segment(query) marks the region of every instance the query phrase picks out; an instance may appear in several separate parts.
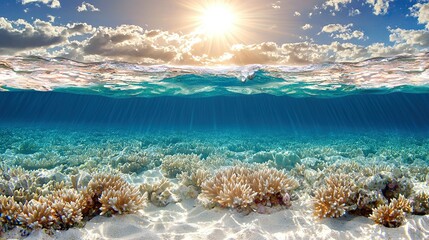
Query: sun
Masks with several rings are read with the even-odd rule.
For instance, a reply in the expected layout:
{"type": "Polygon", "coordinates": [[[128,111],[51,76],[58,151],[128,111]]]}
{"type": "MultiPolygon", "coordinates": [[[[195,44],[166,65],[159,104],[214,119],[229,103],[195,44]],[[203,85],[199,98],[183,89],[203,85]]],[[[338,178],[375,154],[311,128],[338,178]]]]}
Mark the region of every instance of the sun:
{"type": "Polygon", "coordinates": [[[228,34],[232,34],[238,22],[238,16],[234,12],[231,6],[221,3],[216,3],[218,4],[213,4],[205,6],[204,7],[201,12],[201,16],[199,16],[199,24],[198,31],[209,36],[216,36],[228,34]]]}

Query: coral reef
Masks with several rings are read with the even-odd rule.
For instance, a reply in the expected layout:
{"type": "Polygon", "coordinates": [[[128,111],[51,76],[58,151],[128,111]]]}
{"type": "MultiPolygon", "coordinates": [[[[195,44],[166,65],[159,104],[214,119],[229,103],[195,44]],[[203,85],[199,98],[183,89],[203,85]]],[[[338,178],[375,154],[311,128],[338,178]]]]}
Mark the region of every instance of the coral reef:
{"type": "Polygon", "coordinates": [[[199,156],[195,154],[177,154],[173,155],[165,156],[162,160],[161,168],[162,172],[167,176],[165,177],[173,178],[177,175],[184,172],[193,172],[200,168],[202,163],[200,162],[202,162],[199,156]]]}
{"type": "Polygon", "coordinates": [[[145,200],[145,195],[141,196],[138,188],[131,186],[127,184],[127,185],[122,186],[118,189],[110,188],[106,188],[102,193],[99,199],[101,206],[100,208],[101,212],[100,214],[103,215],[107,213],[116,213],[120,214],[137,212],[137,210],[141,209],[143,204],[145,200]]]}
{"type": "Polygon", "coordinates": [[[429,194],[424,192],[420,192],[414,196],[412,203],[413,210],[413,214],[422,215],[424,215],[429,214],[429,194]]]}
{"type": "Polygon", "coordinates": [[[17,224],[18,217],[21,211],[21,207],[14,199],[14,197],[7,197],[3,195],[0,195],[0,221],[2,224],[6,229],[10,228],[14,225],[17,224]]]}
{"type": "MultiPolygon", "coordinates": [[[[19,186],[18,190],[6,190],[11,196],[0,195],[0,221],[4,229],[10,229],[16,226],[21,226],[30,230],[43,228],[51,230],[56,229],[66,229],[76,226],[83,226],[84,220],[88,220],[97,214],[104,215],[130,213],[142,208],[147,195],[140,194],[139,188],[133,186],[117,175],[101,174],[96,175],[85,185],[84,179],[88,179],[88,176],[84,174],[81,180],[77,177],[72,177],[74,184],[69,184],[64,182],[44,181],[39,181],[39,185],[33,177],[34,182],[31,182],[24,178],[19,181],[13,181],[7,186],[12,185],[11,189],[15,189],[15,184],[19,186]],[[76,188],[69,188],[72,186],[76,188]]],[[[2,168],[2,177],[12,180],[19,176],[35,176],[36,173],[28,173],[22,169],[2,168]]]]}
{"type": "Polygon", "coordinates": [[[146,196],[141,196],[138,188],[131,185],[122,178],[120,176],[103,174],[98,175],[94,176],[88,184],[88,189],[85,190],[86,199],[91,199],[90,203],[95,209],[99,209],[102,215],[107,213],[112,214],[118,213],[119,214],[134,212],[142,208],[146,196]]]}
{"type": "Polygon", "coordinates": [[[165,206],[169,204],[169,200],[172,194],[170,190],[171,186],[172,186],[171,182],[167,179],[164,178],[157,182],[153,183],[145,183],[140,186],[140,191],[146,194],[147,194],[148,200],[153,204],[157,206],[161,207],[165,206]]]}
{"type": "Polygon", "coordinates": [[[218,171],[214,177],[203,182],[201,186],[202,190],[202,195],[211,202],[223,207],[242,209],[248,209],[257,210],[259,206],[264,206],[268,207],[281,205],[290,206],[290,197],[291,191],[297,187],[298,183],[293,179],[288,177],[281,171],[271,168],[248,168],[241,166],[237,166],[218,171]]]}
{"type": "Polygon", "coordinates": [[[373,209],[373,213],[368,217],[378,224],[380,224],[390,228],[393,228],[401,226],[405,220],[405,213],[412,212],[411,202],[402,195],[397,198],[392,200],[389,205],[385,204],[373,209]]]}
{"type": "Polygon", "coordinates": [[[333,175],[326,179],[326,186],[316,191],[314,199],[314,215],[319,218],[334,217],[334,218],[343,216],[350,208],[351,203],[356,194],[355,193],[355,187],[354,182],[346,175],[342,174],[340,175],[333,175]]]}

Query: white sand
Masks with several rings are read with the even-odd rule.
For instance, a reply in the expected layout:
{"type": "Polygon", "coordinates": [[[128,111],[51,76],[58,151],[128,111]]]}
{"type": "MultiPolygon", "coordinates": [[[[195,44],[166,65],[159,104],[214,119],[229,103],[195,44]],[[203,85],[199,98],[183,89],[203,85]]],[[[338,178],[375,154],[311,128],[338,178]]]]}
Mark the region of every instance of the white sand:
{"type": "Polygon", "coordinates": [[[243,239],[247,240],[260,239],[339,239],[343,240],[360,239],[429,239],[429,216],[408,216],[406,224],[398,228],[392,229],[374,224],[370,219],[364,217],[348,216],[337,219],[330,219],[318,220],[312,217],[309,202],[294,202],[292,209],[281,210],[271,214],[264,214],[252,213],[246,216],[233,210],[221,209],[207,209],[201,206],[194,200],[188,200],[178,203],[173,203],[163,208],[150,205],[137,214],[108,217],[96,217],[87,223],[83,229],[71,229],[67,231],[58,231],[52,237],[40,231],[32,233],[28,239],[119,239],[129,240],[134,239],[243,239]]]}

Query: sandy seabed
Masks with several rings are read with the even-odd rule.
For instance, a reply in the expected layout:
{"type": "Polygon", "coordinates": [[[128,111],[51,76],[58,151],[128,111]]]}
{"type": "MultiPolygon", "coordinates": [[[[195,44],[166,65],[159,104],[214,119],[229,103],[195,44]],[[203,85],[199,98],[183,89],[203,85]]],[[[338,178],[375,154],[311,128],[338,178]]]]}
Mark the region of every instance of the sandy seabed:
{"type": "MultiPolygon", "coordinates": [[[[307,207],[310,200],[293,202],[294,204],[290,209],[277,211],[270,214],[264,214],[252,213],[248,215],[244,215],[234,210],[230,210],[217,208],[213,209],[207,209],[199,205],[193,198],[179,203],[174,203],[162,208],[150,205],[136,214],[124,215],[116,215],[112,217],[98,216],[89,221],[84,228],[75,228],[64,231],[57,231],[53,235],[49,235],[42,230],[33,232],[27,239],[116,239],[216,239],[321,239],[429,239],[429,216],[423,216],[409,215],[405,224],[398,228],[387,228],[383,226],[374,224],[371,220],[365,217],[347,215],[340,218],[319,220],[313,217],[311,208],[307,207]]],[[[20,236],[19,229],[7,233],[6,239],[20,236]]]]}
{"type": "MultiPolygon", "coordinates": [[[[55,131],[49,132],[11,129],[2,134],[3,143],[1,157],[4,164],[8,166],[19,166],[29,172],[36,172],[48,176],[57,176],[61,171],[66,173],[75,170],[90,172],[94,169],[114,168],[121,172],[128,182],[135,184],[155,181],[165,177],[160,170],[165,162],[159,156],[176,156],[176,154],[196,154],[205,158],[200,161],[211,163],[208,159],[212,156],[217,156],[225,166],[233,166],[233,160],[249,163],[262,163],[273,159],[279,169],[293,169],[296,164],[304,166],[315,176],[325,177],[319,168],[335,169],[336,164],[358,163],[367,167],[382,165],[390,166],[386,170],[390,175],[398,169],[411,178],[405,179],[413,184],[413,191],[428,191],[428,159],[429,139],[425,137],[381,136],[347,136],[341,139],[334,136],[330,138],[287,139],[283,136],[254,138],[224,136],[220,138],[203,135],[189,137],[177,136],[168,136],[122,137],[112,133],[104,134],[97,133],[89,134],[74,132],[67,134],[55,131]],[[145,156],[148,162],[141,162],[143,167],[130,168],[126,165],[145,156]],[[148,155],[139,155],[142,152],[148,155]]],[[[271,213],[263,214],[253,212],[245,214],[234,209],[216,207],[208,209],[196,198],[184,198],[177,201],[169,201],[167,206],[159,207],[149,203],[136,213],[127,215],[115,215],[111,217],[97,216],[86,222],[84,227],[60,231],[34,230],[28,236],[19,226],[4,233],[2,237],[8,239],[136,239],[324,239],[429,239],[429,215],[423,216],[407,214],[405,223],[397,228],[389,228],[376,224],[370,219],[366,217],[347,214],[339,218],[317,219],[314,215],[311,192],[315,189],[307,189],[303,186],[299,193],[298,199],[292,201],[292,206],[288,209],[272,209],[271,213]]],[[[300,184],[306,183],[306,178],[301,178],[300,184]]],[[[67,174],[61,174],[61,178],[68,179],[67,174]]],[[[177,179],[169,179],[177,185],[177,179]]],[[[220,166],[211,166],[216,170],[220,166]]]]}

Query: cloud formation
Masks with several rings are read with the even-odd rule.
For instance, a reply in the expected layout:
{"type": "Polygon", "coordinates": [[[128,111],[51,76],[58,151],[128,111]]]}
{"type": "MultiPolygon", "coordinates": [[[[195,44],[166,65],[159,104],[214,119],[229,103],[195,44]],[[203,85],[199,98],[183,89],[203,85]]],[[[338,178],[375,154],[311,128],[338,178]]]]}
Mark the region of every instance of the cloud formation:
{"type": "MultiPolygon", "coordinates": [[[[383,15],[387,13],[389,8],[390,4],[393,0],[365,0],[365,3],[369,5],[373,8],[373,13],[376,15],[383,15]]],[[[326,0],[324,4],[322,5],[325,9],[329,8],[333,8],[335,12],[336,11],[339,11],[344,7],[349,4],[352,3],[352,0],[326,0]]]]}
{"type": "Polygon", "coordinates": [[[77,7],[77,11],[79,12],[83,12],[87,11],[94,12],[99,11],[101,10],[97,8],[93,5],[89,3],[84,2],[83,1],[81,5],[77,7]]]}
{"type": "Polygon", "coordinates": [[[55,26],[48,22],[37,19],[32,23],[26,21],[21,19],[15,21],[11,21],[0,16],[0,53],[13,54],[26,50],[44,47],[51,47],[60,45],[66,43],[69,37],[79,35],[79,34],[90,33],[90,25],[77,23],[64,26],[55,26]]]}
{"type": "Polygon", "coordinates": [[[326,0],[326,1],[323,5],[324,8],[333,7],[335,11],[339,11],[341,7],[348,4],[352,2],[352,0],[326,0]]]}
{"type": "Polygon", "coordinates": [[[307,23],[308,24],[306,24],[301,27],[303,30],[307,30],[312,28],[312,25],[307,23]]]}
{"type": "Polygon", "coordinates": [[[23,5],[31,3],[40,3],[46,5],[51,8],[60,8],[61,6],[60,1],[58,0],[21,0],[21,1],[23,5]]]}
{"type": "Polygon", "coordinates": [[[426,24],[426,29],[429,29],[429,2],[424,4],[420,3],[415,4],[414,6],[410,8],[411,14],[413,16],[417,18],[419,24],[426,24]]]}
{"type": "Polygon", "coordinates": [[[407,30],[398,28],[396,29],[389,29],[390,33],[391,33],[389,37],[390,41],[394,42],[397,44],[405,44],[409,46],[413,46],[421,48],[425,48],[429,47],[429,31],[427,30],[407,30]]]}
{"type": "Polygon", "coordinates": [[[364,33],[361,31],[356,30],[352,30],[351,27],[353,27],[353,23],[351,23],[346,25],[336,24],[329,24],[324,26],[319,34],[323,32],[326,33],[330,33],[330,37],[337,39],[348,40],[353,39],[353,38],[362,40],[366,38],[364,33]]]}
{"type": "MultiPolygon", "coordinates": [[[[60,56],[82,61],[98,61],[111,60],[133,62],[145,64],[173,64],[196,65],[213,64],[228,65],[263,64],[286,65],[320,63],[330,61],[358,61],[373,57],[388,56],[407,53],[414,53],[429,48],[429,30],[421,30],[389,29],[392,46],[381,43],[374,43],[368,46],[364,46],[347,42],[341,43],[337,41],[327,44],[321,44],[310,42],[285,43],[263,42],[256,44],[238,44],[226,46],[216,53],[210,52],[211,40],[197,33],[185,34],[177,33],[154,29],[145,29],[139,26],[131,25],[123,25],[116,27],[94,27],[85,23],[73,23],[61,26],[56,26],[51,23],[37,19],[31,23],[23,20],[11,21],[5,18],[0,18],[0,54],[37,54],[43,56],[53,57],[60,56]]],[[[365,36],[352,28],[353,24],[330,24],[323,27],[321,32],[331,34],[334,38],[345,39],[361,39],[365,36]]]]}

